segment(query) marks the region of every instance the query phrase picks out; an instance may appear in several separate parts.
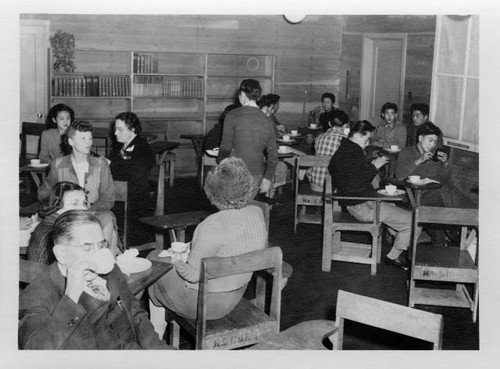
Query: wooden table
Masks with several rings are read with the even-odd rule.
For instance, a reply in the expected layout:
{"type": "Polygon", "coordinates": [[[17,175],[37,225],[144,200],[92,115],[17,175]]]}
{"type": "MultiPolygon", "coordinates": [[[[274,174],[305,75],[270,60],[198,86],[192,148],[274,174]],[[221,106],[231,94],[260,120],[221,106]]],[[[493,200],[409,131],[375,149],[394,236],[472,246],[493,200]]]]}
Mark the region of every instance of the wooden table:
{"type": "Polygon", "coordinates": [[[400,179],[394,178],[387,178],[386,181],[392,184],[400,187],[404,187],[408,196],[412,209],[416,209],[416,207],[420,205],[421,195],[422,190],[438,189],[442,186],[440,183],[430,183],[422,185],[413,184],[404,179],[398,178],[400,179]]]}
{"type": "Polygon", "coordinates": [[[174,149],[178,147],[180,144],[179,142],[161,141],[157,141],[150,144],[150,147],[154,154],[155,154],[156,160],[158,163],[159,158],[164,151],[169,151],[174,149]]]}
{"type": "Polygon", "coordinates": [[[26,172],[30,173],[30,174],[36,185],[39,189],[45,178],[50,168],[50,164],[44,167],[34,167],[30,165],[26,165],[21,167],[20,168],[19,172],[22,173],[26,173],[26,172]]]}
{"type": "Polygon", "coordinates": [[[179,138],[189,139],[192,141],[198,162],[200,161],[203,154],[203,142],[206,136],[205,134],[184,134],[179,136],[181,137],[179,138]]]}
{"type": "Polygon", "coordinates": [[[169,258],[163,258],[163,261],[151,260],[152,264],[152,267],[142,272],[137,273],[133,273],[126,277],[127,283],[132,293],[132,294],[136,295],[143,291],[159,279],[169,271],[173,268],[169,258]]]}

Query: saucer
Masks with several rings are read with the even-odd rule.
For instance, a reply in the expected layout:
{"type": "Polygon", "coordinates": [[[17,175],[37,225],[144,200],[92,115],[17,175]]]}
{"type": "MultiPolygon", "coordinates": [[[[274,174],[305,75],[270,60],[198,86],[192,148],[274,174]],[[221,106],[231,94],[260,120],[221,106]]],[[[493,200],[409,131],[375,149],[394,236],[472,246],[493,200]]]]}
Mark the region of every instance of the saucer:
{"type": "Polygon", "coordinates": [[[315,127],[308,126],[308,128],[312,130],[317,130],[321,128],[319,126],[315,127]]]}
{"type": "Polygon", "coordinates": [[[213,150],[206,150],[206,153],[211,156],[217,157],[219,153],[219,150],[211,149],[213,150]]]}
{"type": "Polygon", "coordinates": [[[292,143],[296,142],[296,140],[291,138],[292,139],[290,139],[286,141],[282,139],[277,139],[277,141],[278,141],[285,144],[292,143]]]}
{"type": "Polygon", "coordinates": [[[405,193],[405,191],[400,189],[396,189],[396,191],[392,194],[386,193],[388,192],[384,189],[381,189],[376,192],[378,193],[385,196],[397,196],[401,195],[405,193]]]}
{"type": "Polygon", "coordinates": [[[50,163],[41,163],[37,164],[30,164],[28,165],[34,168],[44,168],[50,165],[48,164],[50,163]]]}

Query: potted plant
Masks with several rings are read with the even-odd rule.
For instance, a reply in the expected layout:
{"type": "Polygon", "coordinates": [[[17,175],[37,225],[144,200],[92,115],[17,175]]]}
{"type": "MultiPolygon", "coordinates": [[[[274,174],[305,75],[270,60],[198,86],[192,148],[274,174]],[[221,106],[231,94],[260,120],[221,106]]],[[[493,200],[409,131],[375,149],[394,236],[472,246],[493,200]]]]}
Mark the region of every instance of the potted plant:
{"type": "Polygon", "coordinates": [[[72,73],[75,69],[74,58],[75,40],[73,35],[62,31],[58,30],[50,39],[54,61],[53,64],[53,70],[57,72],[61,71],[72,73]]]}

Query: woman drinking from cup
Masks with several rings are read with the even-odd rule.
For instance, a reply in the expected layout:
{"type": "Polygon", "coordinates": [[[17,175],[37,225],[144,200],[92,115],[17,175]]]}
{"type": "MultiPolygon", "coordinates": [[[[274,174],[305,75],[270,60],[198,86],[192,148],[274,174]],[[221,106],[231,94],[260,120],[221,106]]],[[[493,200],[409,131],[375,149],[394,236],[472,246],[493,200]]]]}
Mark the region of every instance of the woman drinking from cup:
{"type": "MultiPolygon", "coordinates": [[[[220,211],[211,215],[198,225],[193,235],[191,251],[185,263],[181,254],[176,253],[171,257],[174,268],[149,288],[151,318],[156,331],[162,336],[166,327],[164,311],[157,307],[165,307],[185,317],[193,319],[196,317],[200,268],[201,259],[208,257],[225,257],[234,256],[265,248],[267,243],[267,233],[263,213],[259,207],[247,204],[252,195],[253,178],[241,158],[231,157],[225,159],[208,173],[204,189],[211,203],[220,211]]],[[[252,274],[247,273],[239,275],[209,280],[208,286],[207,315],[208,319],[217,319],[229,314],[241,299],[252,274]]]]}

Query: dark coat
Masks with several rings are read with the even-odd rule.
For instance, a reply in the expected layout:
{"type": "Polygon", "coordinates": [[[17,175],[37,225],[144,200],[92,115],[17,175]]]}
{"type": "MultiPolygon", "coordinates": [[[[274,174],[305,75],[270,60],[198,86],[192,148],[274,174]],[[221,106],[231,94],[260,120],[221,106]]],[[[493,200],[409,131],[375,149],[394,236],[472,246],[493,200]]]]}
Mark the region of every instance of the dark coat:
{"type": "Polygon", "coordinates": [[[20,317],[19,328],[19,348],[24,349],[165,349],[169,347],[158,338],[158,334],[154,332],[146,311],[140,307],[140,303],[132,294],[129,289],[124,276],[116,265],[108,275],[103,277],[107,282],[107,286],[110,292],[110,301],[106,302],[98,300],[83,292],[77,304],[64,294],[65,290],[66,278],[61,274],[57,263],[53,263],[20,294],[19,313],[20,317]]]}

